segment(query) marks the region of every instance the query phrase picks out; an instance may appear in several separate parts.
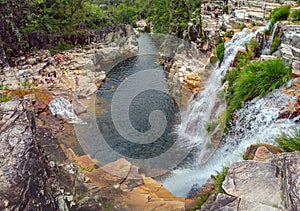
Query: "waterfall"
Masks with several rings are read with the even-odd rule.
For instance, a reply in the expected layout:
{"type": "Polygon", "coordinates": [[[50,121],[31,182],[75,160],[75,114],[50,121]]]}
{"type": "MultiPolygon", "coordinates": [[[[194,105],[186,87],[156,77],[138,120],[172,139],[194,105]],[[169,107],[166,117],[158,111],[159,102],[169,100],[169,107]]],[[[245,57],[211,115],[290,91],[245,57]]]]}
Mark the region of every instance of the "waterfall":
{"type": "Polygon", "coordinates": [[[206,130],[206,126],[210,121],[217,98],[217,93],[222,89],[221,84],[221,80],[230,66],[239,50],[245,49],[245,45],[260,31],[264,30],[268,26],[264,26],[255,31],[245,28],[242,32],[235,34],[231,41],[225,42],[225,55],[222,65],[214,70],[205,85],[205,89],[195,99],[191,99],[186,112],[182,114],[182,121],[177,130],[180,141],[187,147],[196,147],[196,151],[197,157],[189,167],[181,167],[173,171],[170,177],[163,181],[163,185],[176,195],[185,197],[194,184],[203,185],[210,176],[218,171],[222,170],[222,166],[241,160],[247,146],[259,142],[270,143],[274,143],[274,139],[280,135],[282,131],[292,127],[295,121],[293,120],[278,120],[279,110],[285,108],[288,102],[294,100],[290,97],[282,94],[278,91],[270,94],[266,97],[261,99],[255,99],[250,102],[242,109],[237,114],[238,118],[235,122],[233,127],[220,148],[212,150],[207,147],[211,142],[210,137],[206,130]]]}
{"type": "Polygon", "coordinates": [[[277,29],[278,25],[278,22],[276,22],[273,27],[271,33],[270,37],[266,44],[265,48],[263,50],[262,54],[265,55],[269,54],[270,52],[271,47],[276,34],[277,29]]]}
{"type": "Polygon", "coordinates": [[[212,71],[212,73],[208,80],[205,84],[205,88],[196,99],[191,99],[188,104],[187,111],[183,113],[182,118],[182,122],[178,129],[178,134],[180,139],[192,147],[196,145],[203,145],[208,143],[209,141],[208,135],[206,130],[206,126],[210,121],[211,114],[216,101],[218,91],[222,90],[221,89],[221,78],[225,75],[227,70],[230,66],[239,50],[245,50],[245,45],[260,31],[264,29],[263,26],[254,32],[246,28],[241,32],[235,34],[233,38],[229,41],[225,43],[225,49],[224,59],[221,66],[212,71]]]}

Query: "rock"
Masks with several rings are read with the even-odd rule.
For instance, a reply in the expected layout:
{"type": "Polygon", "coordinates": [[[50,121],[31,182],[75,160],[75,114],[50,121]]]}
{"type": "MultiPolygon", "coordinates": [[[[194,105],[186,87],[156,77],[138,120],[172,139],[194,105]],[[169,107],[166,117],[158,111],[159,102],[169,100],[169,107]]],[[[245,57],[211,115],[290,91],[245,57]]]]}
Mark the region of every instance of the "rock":
{"type": "Polygon", "coordinates": [[[299,152],[294,152],[296,153],[286,153],[280,154],[273,159],[272,159],[271,163],[274,165],[278,166],[281,171],[279,172],[281,173],[283,178],[282,181],[282,185],[283,191],[285,198],[284,203],[287,209],[285,210],[299,210],[300,208],[300,201],[299,197],[300,193],[300,156],[299,152]]]}
{"type": "Polygon", "coordinates": [[[260,57],[260,61],[274,60],[278,58],[277,57],[272,55],[261,55],[260,57]]]}
{"type": "Polygon", "coordinates": [[[12,210],[16,209],[21,210],[57,210],[55,200],[51,192],[45,167],[44,158],[39,149],[36,141],[35,134],[34,114],[30,108],[30,101],[27,99],[23,100],[15,99],[14,100],[0,104],[0,156],[1,160],[0,167],[0,210],[12,210]]]}
{"type": "Polygon", "coordinates": [[[300,195],[300,155],[298,151],[294,153],[283,153],[274,155],[274,157],[267,162],[248,161],[244,161],[232,164],[223,184],[222,187],[226,194],[219,194],[211,210],[272,210],[299,210],[300,206],[299,193],[300,195]]]}
{"type": "Polygon", "coordinates": [[[263,161],[268,159],[272,157],[273,155],[273,153],[269,151],[267,147],[263,146],[259,146],[261,147],[258,147],[255,153],[254,159],[252,160],[257,161],[263,161]]]}
{"type": "Polygon", "coordinates": [[[202,83],[199,72],[193,72],[189,74],[188,74],[186,79],[184,81],[187,87],[194,92],[196,91],[200,91],[204,89],[203,83],[202,83]]]}
{"type": "Polygon", "coordinates": [[[274,155],[280,153],[282,153],[282,150],[279,148],[275,146],[267,144],[254,144],[248,147],[247,147],[246,151],[243,156],[243,159],[246,160],[250,160],[263,161],[267,160],[273,156],[274,155]]]}
{"type": "Polygon", "coordinates": [[[84,98],[88,96],[92,95],[96,92],[98,88],[94,82],[93,84],[90,77],[86,76],[79,75],[79,76],[75,78],[75,84],[77,85],[76,89],[76,93],[79,98],[84,98]]]}
{"type": "Polygon", "coordinates": [[[91,156],[89,155],[82,155],[84,156],[80,156],[75,158],[76,162],[77,163],[79,167],[83,168],[87,168],[92,170],[93,169],[98,168],[100,166],[99,162],[95,159],[91,158],[91,156]]]}
{"type": "Polygon", "coordinates": [[[282,55],[282,59],[286,61],[288,64],[292,65],[293,62],[295,67],[300,61],[300,34],[300,25],[295,24],[290,22],[280,22],[277,27],[279,31],[279,35],[281,39],[281,44],[279,50],[280,55],[282,55]]]}
{"type": "MultiPolygon", "coordinates": [[[[297,101],[294,103],[288,103],[287,109],[286,107],[285,110],[281,110],[279,116],[279,118],[285,118],[292,119],[300,115],[300,99],[298,95],[297,101]]],[[[296,95],[297,97],[297,93],[300,94],[299,91],[295,90],[293,90],[293,94],[294,96],[296,95]]]]}
{"type": "MultiPolygon", "coordinates": [[[[295,61],[292,63],[292,76],[295,77],[300,77],[300,61],[295,61]]],[[[298,59],[300,60],[300,58],[298,59]]]]}
{"type": "Polygon", "coordinates": [[[222,186],[226,194],[244,199],[248,201],[252,201],[260,203],[277,208],[283,208],[283,193],[281,189],[280,182],[280,175],[278,175],[278,167],[269,163],[263,163],[252,161],[243,161],[241,162],[235,163],[231,166],[227,176],[222,186]]]}

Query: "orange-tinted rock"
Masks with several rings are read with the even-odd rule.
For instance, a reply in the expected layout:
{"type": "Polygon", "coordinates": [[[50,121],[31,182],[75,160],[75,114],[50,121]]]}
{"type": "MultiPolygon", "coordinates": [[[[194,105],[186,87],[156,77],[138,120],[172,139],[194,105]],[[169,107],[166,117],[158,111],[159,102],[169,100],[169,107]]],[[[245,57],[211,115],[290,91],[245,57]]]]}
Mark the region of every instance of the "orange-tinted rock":
{"type": "Polygon", "coordinates": [[[274,154],[268,150],[265,146],[261,146],[259,147],[258,147],[255,153],[254,159],[252,160],[259,161],[264,161],[272,157],[274,154]]]}
{"type": "Polygon", "coordinates": [[[289,103],[288,106],[287,110],[281,111],[279,117],[280,118],[287,118],[292,119],[300,115],[300,99],[298,96],[298,99],[296,103],[294,104],[289,103]]]}
{"type": "Polygon", "coordinates": [[[198,92],[204,89],[204,88],[203,84],[201,80],[200,73],[198,72],[193,72],[189,74],[185,80],[184,78],[184,81],[186,85],[190,90],[194,92],[198,92]]]}
{"type": "Polygon", "coordinates": [[[77,163],[81,168],[85,168],[92,169],[99,167],[100,164],[99,163],[96,159],[91,158],[90,155],[84,155],[82,156],[76,157],[75,159],[77,163]]]}
{"type": "Polygon", "coordinates": [[[53,94],[48,91],[40,91],[36,93],[35,92],[34,107],[36,112],[39,113],[44,111],[48,112],[48,105],[53,99],[53,94]]]}
{"type": "Polygon", "coordinates": [[[254,144],[250,146],[249,146],[243,156],[243,159],[248,160],[264,161],[265,160],[271,157],[275,154],[281,153],[282,151],[281,149],[275,146],[267,144],[254,144]]]}

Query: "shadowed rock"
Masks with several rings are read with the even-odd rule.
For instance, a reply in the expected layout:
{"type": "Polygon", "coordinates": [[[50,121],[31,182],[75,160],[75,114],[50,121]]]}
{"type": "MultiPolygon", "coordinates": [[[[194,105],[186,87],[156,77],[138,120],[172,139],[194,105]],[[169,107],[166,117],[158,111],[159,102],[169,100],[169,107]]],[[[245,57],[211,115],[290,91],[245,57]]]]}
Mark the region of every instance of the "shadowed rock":
{"type": "Polygon", "coordinates": [[[34,117],[33,112],[29,109],[30,101],[14,99],[14,100],[0,104],[0,210],[53,210],[57,210],[54,199],[51,193],[45,168],[44,159],[37,145],[34,133],[35,127],[33,119],[34,117]]]}

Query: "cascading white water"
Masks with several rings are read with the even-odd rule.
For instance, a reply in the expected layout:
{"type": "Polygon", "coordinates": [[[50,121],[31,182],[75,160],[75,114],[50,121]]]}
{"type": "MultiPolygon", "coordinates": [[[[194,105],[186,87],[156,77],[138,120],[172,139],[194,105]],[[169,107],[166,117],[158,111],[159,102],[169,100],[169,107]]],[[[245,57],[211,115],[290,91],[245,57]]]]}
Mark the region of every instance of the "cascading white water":
{"type": "Polygon", "coordinates": [[[277,28],[279,22],[276,22],[273,27],[271,33],[271,35],[267,42],[265,47],[262,52],[263,55],[266,55],[270,53],[270,50],[276,34],[277,28]]]}
{"type": "Polygon", "coordinates": [[[236,113],[237,118],[229,135],[226,137],[224,145],[217,149],[212,156],[208,159],[206,163],[199,165],[195,165],[191,168],[184,168],[175,170],[169,178],[165,180],[163,184],[173,193],[180,196],[186,196],[189,191],[194,184],[203,185],[209,177],[217,171],[221,171],[223,166],[228,166],[233,162],[241,160],[246,148],[252,144],[259,143],[265,143],[274,144],[276,137],[280,136],[282,132],[290,132],[297,124],[298,118],[292,119],[280,119],[279,116],[280,112],[286,109],[288,104],[292,104],[296,102],[296,98],[284,94],[277,90],[262,98],[256,98],[245,104],[245,106],[236,113]]]}
{"type": "Polygon", "coordinates": [[[263,27],[254,32],[246,29],[235,35],[232,40],[226,42],[225,47],[226,47],[224,60],[221,66],[213,71],[206,84],[205,89],[196,99],[190,101],[187,110],[183,115],[181,124],[178,129],[179,138],[190,147],[197,146],[197,155],[199,155],[192,165],[188,167],[184,167],[174,170],[169,178],[163,181],[163,185],[176,195],[185,197],[194,184],[203,185],[210,176],[210,175],[222,170],[222,166],[225,166],[242,159],[242,154],[249,145],[260,142],[267,143],[274,143],[275,138],[279,136],[283,131],[287,131],[295,125],[295,120],[283,119],[278,119],[279,113],[282,109],[286,108],[289,101],[295,101],[292,97],[281,94],[278,90],[261,99],[257,98],[248,103],[237,113],[237,117],[232,128],[223,145],[212,153],[209,158],[203,156],[207,154],[207,149],[206,144],[210,143],[210,138],[206,130],[206,126],[210,119],[217,98],[217,94],[221,87],[221,79],[224,75],[240,49],[244,49],[246,44],[255,36],[257,32],[264,29],[263,27]]]}
{"type": "Polygon", "coordinates": [[[81,120],[75,113],[74,109],[72,105],[68,100],[61,96],[60,97],[54,98],[48,105],[50,110],[53,115],[59,115],[63,118],[69,120],[69,123],[80,124],[87,124],[81,120]]]}
{"type": "Polygon", "coordinates": [[[199,145],[203,145],[207,143],[209,139],[207,135],[206,126],[210,121],[211,113],[216,101],[218,91],[221,89],[221,79],[225,74],[230,65],[233,61],[236,55],[239,50],[244,50],[247,43],[255,36],[257,32],[265,29],[262,27],[254,32],[246,28],[242,32],[238,33],[229,41],[225,43],[225,49],[226,47],[224,58],[222,65],[214,70],[205,85],[205,90],[198,96],[196,100],[192,99],[189,103],[187,110],[182,116],[182,122],[178,128],[178,133],[179,137],[183,142],[186,141],[190,146],[199,145]]]}

